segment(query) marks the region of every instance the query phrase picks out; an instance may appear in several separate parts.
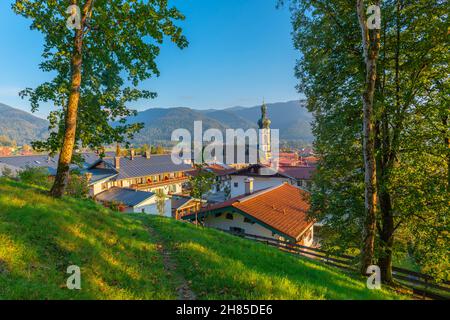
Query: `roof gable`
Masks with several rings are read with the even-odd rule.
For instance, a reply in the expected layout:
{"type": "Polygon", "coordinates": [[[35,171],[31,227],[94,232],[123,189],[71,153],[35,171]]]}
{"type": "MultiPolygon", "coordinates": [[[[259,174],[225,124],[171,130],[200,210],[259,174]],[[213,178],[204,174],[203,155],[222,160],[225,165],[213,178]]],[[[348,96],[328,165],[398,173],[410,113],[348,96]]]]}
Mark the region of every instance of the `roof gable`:
{"type": "MultiPolygon", "coordinates": [[[[250,195],[242,195],[221,203],[209,206],[200,211],[200,216],[215,212],[231,209],[237,210],[244,215],[250,216],[258,223],[275,231],[280,234],[292,239],[296,240],[315,222],[308,218],[307,213],[310,207],[308,200],[309,193],[289,184],[285,183],[278,186],[262,190],[250,195]]],[[[188,219],[193,217],[188,216],[183,217],[188,219]]]]}
{"type": "Polygon", "coordinates": [[[117,202],[122,203],[128,206],[134,207],[151,198],[156,195],[154,193],[150,192],[136,191],[138,190],[123,188],[114,187],[110,189],[99,194],[95,197],[97,201],[98,200],[104,202],[110,202],[114,201],[117,202]]]}

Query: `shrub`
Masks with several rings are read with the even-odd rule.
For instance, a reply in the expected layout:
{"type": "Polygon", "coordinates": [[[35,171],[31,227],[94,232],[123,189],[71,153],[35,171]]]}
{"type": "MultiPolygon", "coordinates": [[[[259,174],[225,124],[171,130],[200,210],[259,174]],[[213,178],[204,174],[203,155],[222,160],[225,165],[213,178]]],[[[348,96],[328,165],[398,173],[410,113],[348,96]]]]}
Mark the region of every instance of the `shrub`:
{"type": "Polygon", "coordinates": [[[83,198],[87,198],[89,194],[89,190],[88,181],[87,177],[76,172],[71,172],[66,189],[66,194],[74,197],[82,199],[83,198]]]}
{"type": "Polygon", "coordinates": [[[48,169],[43,167],[27,167],[27,168],[19,172],[18,176],[21,181],[25,183],[30,184],[41,186],[48,188],[50,187],[50,185],[48,169]]]}
{"type": "Polygon", "coordinates": [[[11,168],[5,166],[2,170],[2,174],[1,175],[7,178],[13,178],[15,176],[11,168]]]}

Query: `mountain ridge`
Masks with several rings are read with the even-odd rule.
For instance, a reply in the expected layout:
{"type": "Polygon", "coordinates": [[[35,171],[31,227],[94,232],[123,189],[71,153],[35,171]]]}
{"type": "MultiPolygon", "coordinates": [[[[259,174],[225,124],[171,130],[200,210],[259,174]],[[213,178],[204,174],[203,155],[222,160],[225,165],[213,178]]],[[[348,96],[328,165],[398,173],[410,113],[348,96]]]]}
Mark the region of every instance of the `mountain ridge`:
{"type": "MultiPolygon", "coordinates": [[[[172,132],[176,129],[184,128],[193,133],[194,121],[202,121],[203,130],[215,128],[223,132],[227,129],[242,129],[257,128],[257,122],[261,115],[261,106],[245,107],[238,106],[222,109],[210,109],[202,110],[184,107],[164,108],[151,108],[138,112],[136,116],[127,118],[127,123],[144,123],[144,127],[130,142],[134,144],[158,144],[170,141],[172,132]]],[[[307,112],[304,101],[299,100],[267,104],[267,113],[272,122],[271,129],[280,129],[280,139],[298,141],[309,143],[313,141],[310,124],[312,120],[311,114],[307,112]]],[[[20,144],[28,144],[32,141],[46,138],[48,134],[48,121],[16,108],[0,103],[0,135],[4,135],[20,144]]]]}

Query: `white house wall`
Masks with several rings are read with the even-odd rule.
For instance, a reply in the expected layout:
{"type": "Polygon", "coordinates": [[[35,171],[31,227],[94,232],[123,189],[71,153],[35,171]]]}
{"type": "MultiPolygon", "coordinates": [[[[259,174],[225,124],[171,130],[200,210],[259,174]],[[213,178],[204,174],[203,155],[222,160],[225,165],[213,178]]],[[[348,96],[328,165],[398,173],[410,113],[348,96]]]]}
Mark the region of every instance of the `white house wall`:
{"type": "MultiPolygon", "coordinates": [[[[268,188],[274,187],[280,185],[285,182],[290,182],[288,178],[274,177],[251,177],[254,178],[253,188],[253,191],[257,191],[268,188]]],[[[245,184],[244,180],[248,177],[246,176],[237,176],[233,175],[231,178],[231,198],[245,194],[245,184]],[[235,183],[238,183],[236,188],[235,183]]]]}
{"type": "MultiPolygon", "coordinates": [[[[93,184],[91,188],[91,195],[94,196],[115,186],[121,188],[129,188],[131,185],[128,180],[122,180],[122,185],[117,181],[101,182],[93,184]],[[106,188],[102,189],[102,185],[106,184],[106,188]]],[[[152,188],[140,189],[138,190],[150,192],[155,192],[159,189],[163,190],[164,194],[168,195],[170,193],[182,193],[182,183],[176,183],[178,184],[173,184],[162,186],[154,187],[152,188]]]]}
{"type": "Polygon", "coordinates": [[[204,222],[206,227],[215,228],[227,231],[229,232],[231,227],[236,227],[245,230],[245,233],[250,234],[257,235],[276,239],[279,237],[276,235],[274,236],[270,230],[256,223],[255,224],[244,222],[244,216],[240,214],[232,213],[234,219],[232,220],[226,218],[227,214],[223,212],[219,217],[215,217],[215,215],[211,214],[206,217],[204,222]]]}
{"type": "MultiPolygon", "coordinates": [[[[143,213],[155,215],[160,215],[158,211],[156,202],[157,198],[156,196],[155,196],[142,203],[138,206],[133,207],[133,212],[138,213],[143,213]]],[[[166,198],[165,202],[164,215],[166,217],[172,217],[171,208],[171,200],[166,198]]]]}

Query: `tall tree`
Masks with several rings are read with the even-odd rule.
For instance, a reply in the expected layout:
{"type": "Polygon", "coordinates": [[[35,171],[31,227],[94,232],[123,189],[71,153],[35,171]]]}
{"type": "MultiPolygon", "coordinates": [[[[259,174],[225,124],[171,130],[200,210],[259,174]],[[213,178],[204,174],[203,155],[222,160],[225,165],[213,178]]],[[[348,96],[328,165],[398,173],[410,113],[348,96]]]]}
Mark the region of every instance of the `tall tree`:
{"type": "Polygon", "coordinates": [[[49,115],[50,124],[53,129],[47,141],[33,143],[36,149],[60,152],[57,174],[51,192],[53,196],[60,197],[64,192],[74,151],[81,146],[88,146],[95,149],[104,144],[122,141],[141,128],[141,124],[129,125],[125,123],[125,118],[136,113],[125,106],[128,102],[144,98],[153,98],[157,94],[136,88],[139,82],[159,73],[155,61],[164,39],[168,37],[181,48],[188,46],[180,28],[174,24],[176,20],[185,19],[177,9],[168,6],[167,0],[134,1],[130,0],[79,0],[61,1],[39,0],[16,0],[12,7],[15,12],[32,20],[31,28],[42,32],[45,37],[43,60],[40,66],[43,71],[57,73],[53,80],[42,84],[35,89],[26,89],[20,95],[30,97],[33,112],[38,109],[40,102],[52,101],[58,109],[49,115]],[[77,5],[80,9],[80,22],[73,32],[66,27],[68,5],[77,5]],[[109,123],[120,118],[120,125],[112,127],[109,123]]]}
{"type": "MultiPolygon", "coordinates": [[[[395,257],[407,253],[414,257],[424,271],[442,279],[448,278],[448,256],[450,213],[448,209],[449,198],[448,187],[449,128],[445,120],[449,115],[448,100],[449,83],[448,72],[449,51],[445,49],[448,33],[448,19],[446,1],[404,0],[380,0],[383,13],[380,35],[380,48],[375,86],[373,110],[376,187],[379,213],[376,220],[375,258],[382,271],[382,280],[392,282],[392,262],[395,257]]],[[[294,45],[302,52],[295,71],[300,81],[298,89],[308,97],[308,108],[314,115],[315,148],[320,158],[311,198],[313,215],[324,222],[324,247],[344,249],[358,248],[364,227],[364,157],[358,156],[363,148],[363,111],[359,108],[367,72],[361,45],[360,27],[354,1],[293,0],[294,45]]]]}
{"type": "MultiPolygon", "coordinates": [[[[365,223],[363,243],[361,258],[361,273],[366,275],[366,270],[374,261],[374,254],[376,230],[377,208],[376,169],[375,158],[375,141],[374,118],[374,103],[375,89],[377,78],[377,62],[379,54],[380,44],[380,31],[379,27],[375,26],[371,30],[366,13],[367,9],[363,0],[357,0],[356,6],[362,37],[362,43],[364,59],[366,67],[366,75],[364,93],[362,94],[363,110],[363,147],[365,174],[365,223]]],[[[376,0],[375,4],[377,8],[380,8],[380,2],[376,0]]],[[[374,12],[374,14],[379,14],[379,12],[374,12]]]]}

